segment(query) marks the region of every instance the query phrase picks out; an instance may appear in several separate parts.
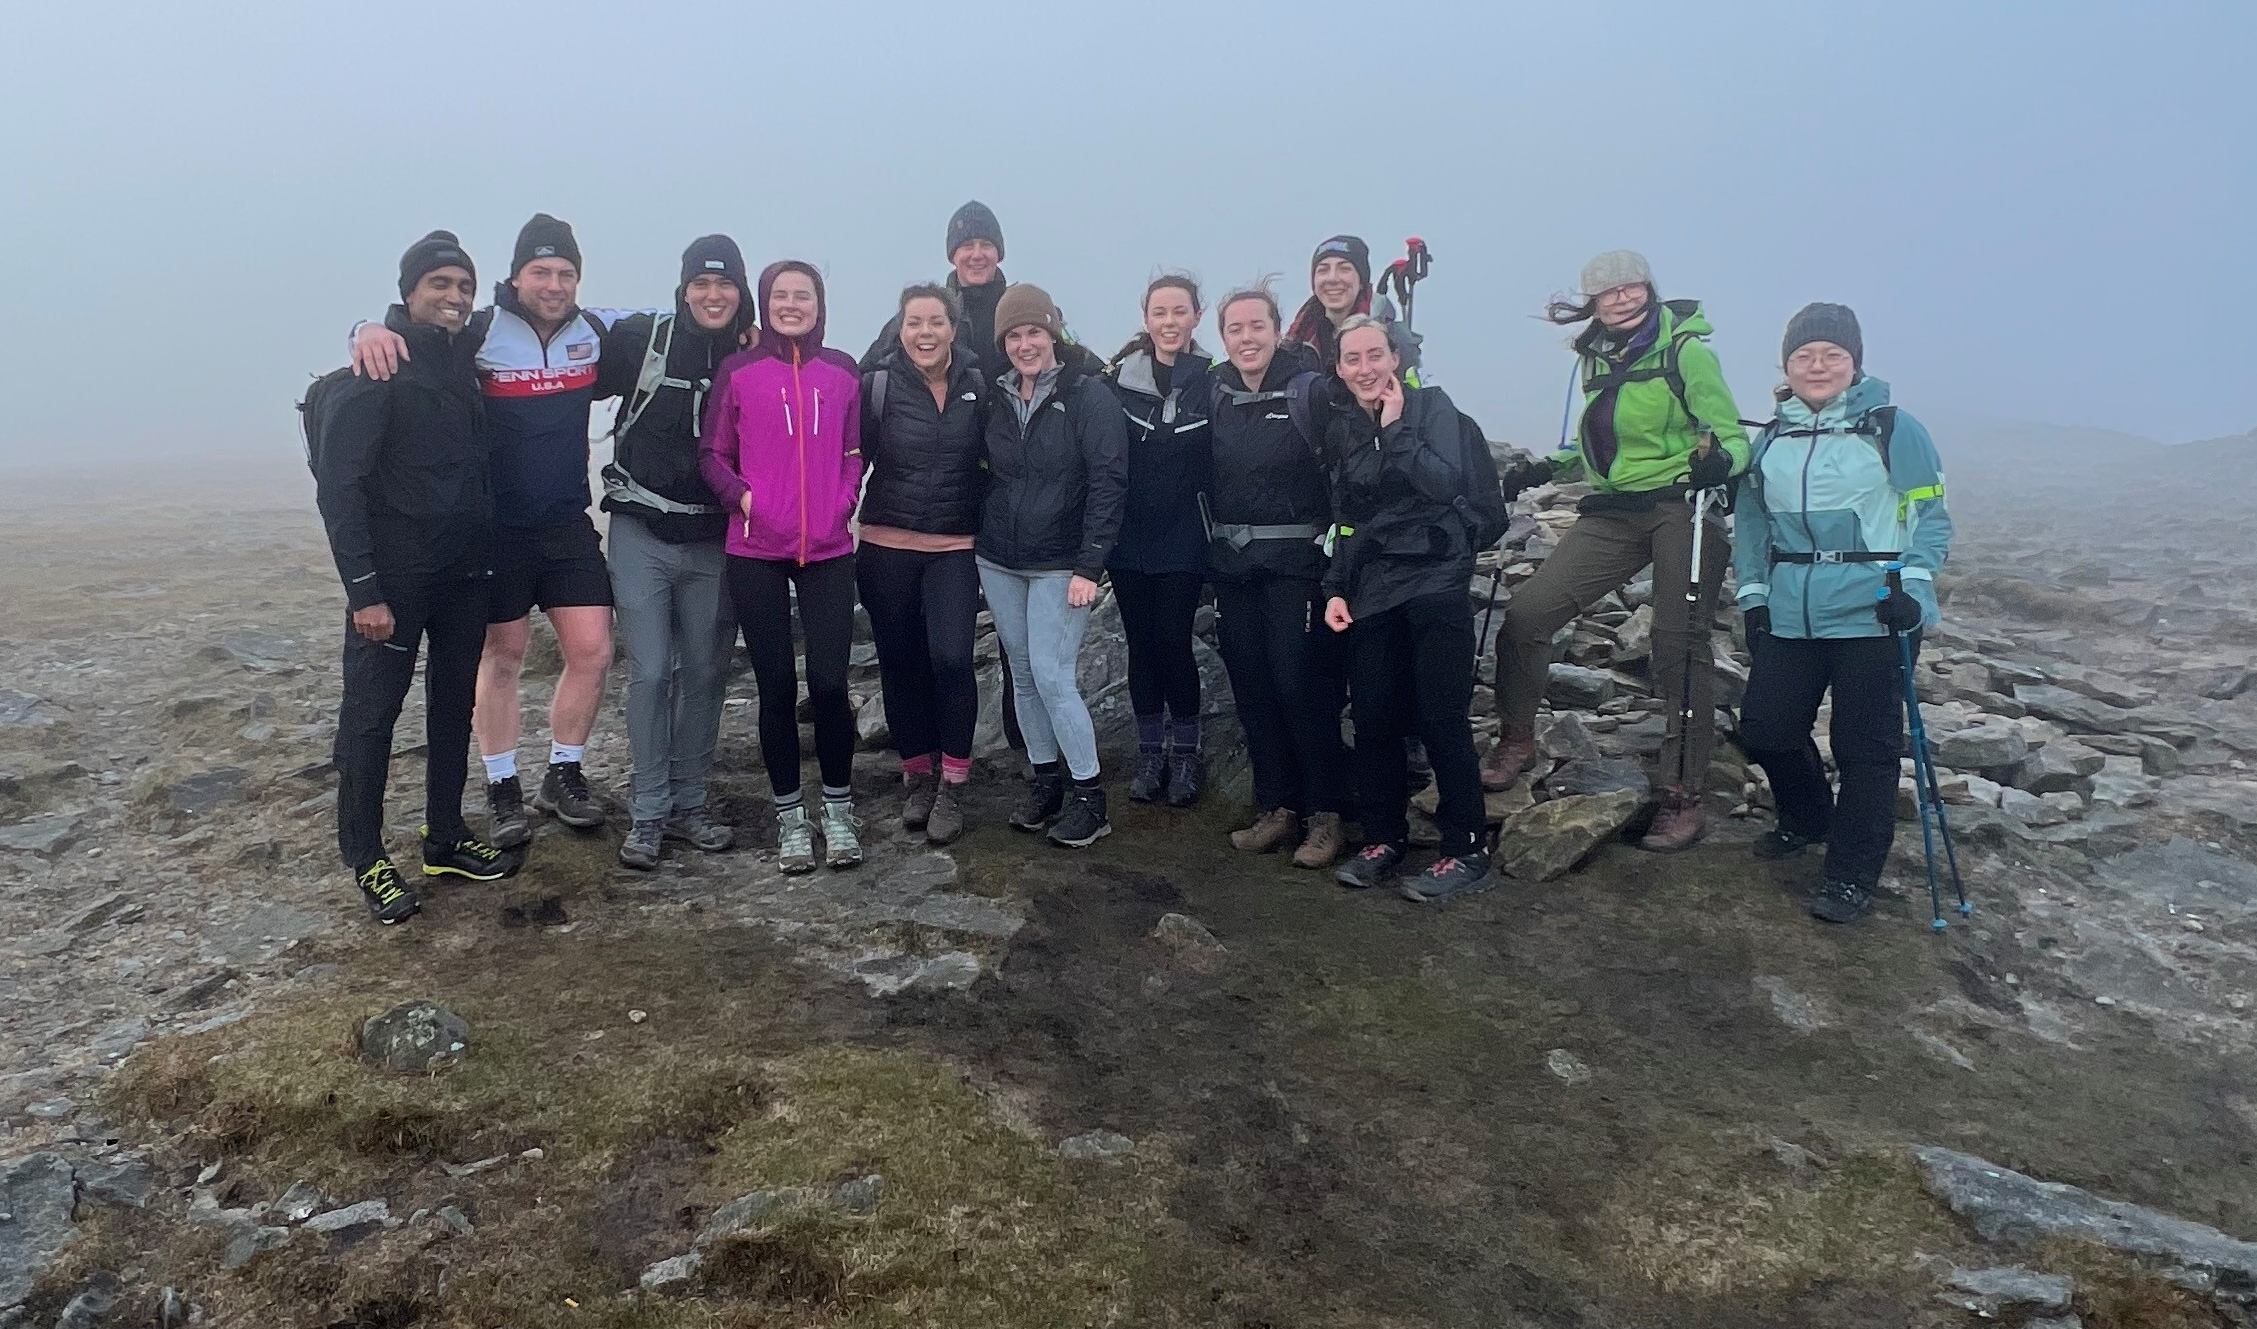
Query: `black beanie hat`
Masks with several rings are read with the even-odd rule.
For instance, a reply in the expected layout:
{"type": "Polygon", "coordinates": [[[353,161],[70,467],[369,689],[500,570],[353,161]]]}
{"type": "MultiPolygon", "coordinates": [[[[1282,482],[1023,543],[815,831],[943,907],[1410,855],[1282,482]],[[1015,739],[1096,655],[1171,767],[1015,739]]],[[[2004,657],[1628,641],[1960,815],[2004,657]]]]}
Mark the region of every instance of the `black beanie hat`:
{"type": "Polygon", "coordinates": [[[1368,245],[1361,238],[1350,235],[1337,235],[1321,243],[1312,255],[1311,264],[1312,277],[1317,265],[1327,257],[1342,257],[1351,262],[1365,287],[1371,284],[1371,263],[1368,245]]]}
{"type": "Polygon", "coordinates": [[[680,285],[685,288],[697,277],[710,274],[722,276],[733,283],[743,295],[750,295],[750,284],[744,259],[737,243],[727,235],[715,234],[701,237],[690,244],[683,254],[680,285]]]}
{"type": "Polygon", "coordinates": [[[511,271],[512,278],[528,264],[540,258],[561,258],[571,263],[576,270],[582,269],[581,254],[570,225],[544,213],[536,213],[524,226],[517,237],[511,271]]]}
{"type": "Polygon", "coordinates": [[[406,300],[424,275],[441,267],[458,266],[469,272],[474,282],[476,277],[474,264],[453,233],[445,230],[434,230],[408,248],[400,260],[398,289],[402,301],[406,300]]]}
{"type": "Polygon", "coordinates": [[[1782,364],[1802,346],[1815,342],[1828,342],[1841,347],[1850,353],[1855,368],[1862,372],[1863,349],[1861,329],[1854,311],[1845,305],[1826,303],[1811,303],[1793,316],[1787,327],[1782,350],[1782,364]]]}
{"type": "Polygon", "coordinates": [[[984,203],[974,200],[964,203],[952,216],[947,226],[946,255],[952,262],[957,250],[971,240],[986,239],[995,245],[1000,262],[1004,253],[1004,242],[1000,225],[994,213],[984,203]]]}

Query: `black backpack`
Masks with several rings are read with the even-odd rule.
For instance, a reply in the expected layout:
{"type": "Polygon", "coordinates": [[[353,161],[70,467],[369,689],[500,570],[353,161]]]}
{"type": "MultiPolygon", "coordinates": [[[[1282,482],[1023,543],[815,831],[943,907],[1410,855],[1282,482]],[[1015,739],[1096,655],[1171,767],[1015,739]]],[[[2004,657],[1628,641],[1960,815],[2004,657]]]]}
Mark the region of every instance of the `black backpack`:
{"type": "Polygon", "coordinates": [[[1460,468],[1466,480],[1466,492],[1454,500],[1453,505],[1470,529],[1473,547],[1478,551],[1493,547],[1506,536],[1512,521],[1511,505],[1504,498],[1499,471],[1484,432],[1472,418],[1460,411],[1460,468]]]}
{"type": "Polygon", "coordinates": [[[353,369],[346,365],[318,377],[308,386],[303,397],[296,403],[306,461],[310,469],[318,475],[321,442],[327,422],[327,413],[339,386],[353,378],[353,369]]]}

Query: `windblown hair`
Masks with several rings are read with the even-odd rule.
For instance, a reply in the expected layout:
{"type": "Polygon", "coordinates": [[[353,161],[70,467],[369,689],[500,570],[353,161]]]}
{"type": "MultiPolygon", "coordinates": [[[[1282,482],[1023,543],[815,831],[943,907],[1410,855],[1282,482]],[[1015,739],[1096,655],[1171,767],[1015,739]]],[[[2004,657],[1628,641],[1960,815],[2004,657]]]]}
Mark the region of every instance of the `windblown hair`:
{"type": "MultiPolygon", "coordinates": [[[[1567,326],[1589,322],[1598,315],[1598,294],[1577,295],[1555,295],[1539,317],[1556,325],[1567,326]]],[[[1658,290],[1652,282],[1646,282],[1648,306],[1661,302],[1658,290]]]]}
{"type": "MultiPolygon", "coordinates": [[[[1351,314],[1336,330],[1335,348],[1343,346],[1348,335],[1356,331],[1367,329],[1378,330],[1382,335],[1383,342],[1392,352],[1393,346],[1388,323],[1370,313],[1351,314]]],[[[1337,348],[1335,358],[1337,362],[1337,348]]]]}
{"type": "MultiPolygon", "coordinates": [[[[1140,310],[1148,310],[1153,295],[1162,290],[1173,289],[1183,291],[1191,301],[1195,321],[1198,314],[1204,311],[1197,279],[1186,273],[1164,270],[1150,281],[1140,303],[1140,310]]],[[[1109,367],[1115,367],[1137,352],[1152,353],[1153,347],[1149,332],[1138,331],[1107,363],[1109,367]]]]}
{"type": "Polygon", "coordinates": [[[1222,335],[1223,326],[1229,310],[1235,305],[1247,301],[1260,301],[1265,307],[1273,324],[1283,336],[1282,313],[1275,294],[1274,285],[1279,279],[1278,274],[1266,274],[1251,284],[1233,289],[1220,300],[1216,307],[1218,337],[1222,335]]]}

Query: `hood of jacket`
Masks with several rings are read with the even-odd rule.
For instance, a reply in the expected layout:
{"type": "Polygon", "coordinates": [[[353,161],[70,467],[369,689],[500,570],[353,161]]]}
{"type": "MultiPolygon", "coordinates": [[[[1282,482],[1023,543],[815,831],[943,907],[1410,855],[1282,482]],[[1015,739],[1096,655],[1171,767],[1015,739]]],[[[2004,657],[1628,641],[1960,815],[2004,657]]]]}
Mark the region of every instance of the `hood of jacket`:
{"type": "MultiPolygon", "coordinates": [[[[1680,333],[1704,338],[1715,331],[1698,301],[1660,302],[1658,331],[1639,357],[1624,368],[1643,366],[1650,359],[1658,363],[1662,352],[1680,333]],[[1690,311],[1682,313],[1672,305],[1690,305],[1690,311]]],[[[1614,334],[1595,317],[1582,333],[1573,340],[1574,350],[1583,355],[1605,355],[1614,334]]]]}
{"type": "MultiPolygon", "coordinates": [[[[1111,378],[1121,389],[1157,400],[1164,396],[1158,386],[1155,355],[1149,349],[1135,349],[1120,358],[1111,368],[1111,378]]],[[[1178,357],[1171,379],[1170,392],[1183,390],[1211,371],[1214,361],[1211,355],[1194,340],[1178,357]]]]}
{"type": "Polygon", "coordinates": [[[813,265],[797,260],[781,260],[766,266],[757,280],[756,317],[761,330],[753,350],[788,361],[796,357],[803,362],[811,362],[823,354],[828,307],[826,286],[820,273],[813,265]],[[813,285],[817,303],[815,322],[806,334],[787,336],[769,326],[768,308],[774,284],[782,274],[795,271],[808,275],[813,285]]]}

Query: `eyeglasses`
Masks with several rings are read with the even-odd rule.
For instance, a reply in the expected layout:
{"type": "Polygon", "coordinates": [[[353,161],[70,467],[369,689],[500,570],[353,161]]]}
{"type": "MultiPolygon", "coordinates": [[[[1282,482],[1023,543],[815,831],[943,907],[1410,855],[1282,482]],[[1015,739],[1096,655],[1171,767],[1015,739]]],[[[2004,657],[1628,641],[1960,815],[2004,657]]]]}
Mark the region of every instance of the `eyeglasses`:
{"type": "Polygon", "coordinates": [[[1786,363],[1790,369],[1806,372],[1813,370],[1836,370],[1852,363],[1853,358],[1847,351],[1836,348],[1822,351],[1807,348],[1796,351],[1786,363]]]}

